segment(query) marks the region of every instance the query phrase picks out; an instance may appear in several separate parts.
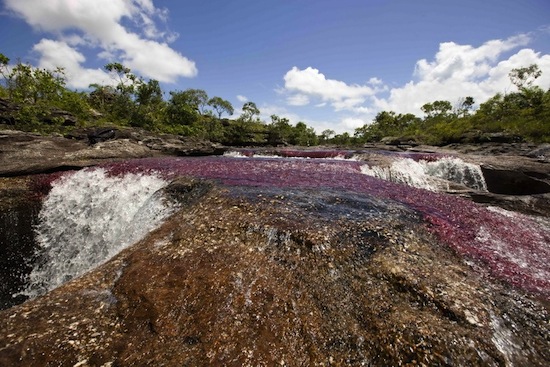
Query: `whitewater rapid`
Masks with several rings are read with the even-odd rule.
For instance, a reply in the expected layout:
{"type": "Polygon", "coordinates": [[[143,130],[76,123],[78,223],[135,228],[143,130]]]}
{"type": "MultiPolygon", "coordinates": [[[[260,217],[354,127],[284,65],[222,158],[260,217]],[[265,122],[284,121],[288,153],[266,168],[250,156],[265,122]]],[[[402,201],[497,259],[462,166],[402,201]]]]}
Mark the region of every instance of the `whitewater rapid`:
{"type": "Polygon", "coordinates": [[[36,239],[38,247],[38,260],[28,278],[27,288],[21,293],[32,298],[42,294],[90,270],[103,263],[131,244],[135,243],[156,227],[175,210],[175,206],[167,202],[159,191],[169,183],[155,174],[140,174],[128,173],[123,176],[110,176],[105,169],[95,168],[82,170],[71,174],[67,174],[52,183],[52,188],[43,203],[39,216],[39,224],[35,227],[36,239]]]}
{"type": "Polygon", "coordinates": [[[483,174],[479,165],[468,163],[458,158],[444,157],[434,161],[419,160],[419,162],[409,158],[396,159],[389,167],[384,167],[364,165],[361,168],[362,173],[378,178],[397,183],[407,184],[407,185],[432,191],[446,191],[450,189],[450,182],[476,190],[487,191],[487,187],[483,174]]]}

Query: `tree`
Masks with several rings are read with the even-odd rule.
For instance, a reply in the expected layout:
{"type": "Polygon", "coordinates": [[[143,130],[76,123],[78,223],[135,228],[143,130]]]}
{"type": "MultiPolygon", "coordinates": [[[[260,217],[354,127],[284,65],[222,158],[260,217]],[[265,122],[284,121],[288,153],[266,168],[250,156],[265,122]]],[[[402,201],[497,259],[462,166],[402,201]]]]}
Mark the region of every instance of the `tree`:
{"type": "Polygon", "coordinates": [[[242,121],[250,122],[254,121],[260,114],[260,110],[259,110],[254,102],[249,101],[249,102],[244,103],[243,107],[242,108],[243,113],[241,116],[242,121]]]}
{"type": "Polygon", "coordinates": [[[147,83],[140,81],[137,85],[135,93],[135,101],[136,105],[133,111],[131,124],[132,126],[147,127],[151,129],[156,129],[161,124],[164,117],[164,111],[165,103],[163,99],[163,93],[157,80],[151,79],[147,83]]]}
{"type": "Polygon", "coordinates": [[[3,82],[2,89],[7,90],[9,85],[9,73],[10,75],[9,68],[9,63],[10,59],[4,55],[5,54],[0,53],[0,75],[2,76],[3,82]]]}
{"type": "Polygon", "coordinates": [[[468,97],[462,98],[460,99],[458,104],[457,113],[459,116],[464,117],[469,115],[475,103],[474,98],[470,96],[466,96],[468,97]]]}
{"type": "Polygon", "coordinates": [[[319,137],[321,143],[328,143],[329,140],[336,134],[334,130],[330,129],[326,129],[322,131],[320,136],[319,137]]]}
{"type": "Polygon", "coordinates": [[[268,134],[267,139],[269,144],[274,145],[287,144],[291,143],[293,132],[293,128],[290,124],[288,118],[282,118],[274,114],[271,117],[271,124],[268,125],[268,134]]]}
{"type": "Polygon", "coordinates": [[[208,104],[208,96],[205,90],[199,89],[187,89],[180,93],[180,102],[187,105],[200,114],[204,115],[206,112],[206,107],[208,104]]]}
{"type": "Polygon", "coordinates": [[[539,77],[542,73],[537,64],[532,64],[528,67],[516,68],[512,69],[509,75],[512,83],[521,91],[526,88],[530,88],[535,80],[539,77]]]}
{"type": "Polygon", "coordinates": [[[116,62],[114,63],[105,64],[104,68],[111,73],[112,77],[117,81],[116,90],[120,92],[123,95],[129,97],[134,94],[136,85],[140,79],[130,71],[132,70],[117,62],[116,62]]]}
{"type": "Polygon", "coordinates": [[[299,122],[295,125],[291,143],[302,146],[306,146],[317,145],[318,141],[315,131],[312,127],[308,127],[304,122],[299,122]]]}
{"type": "Polygon", "coordinates": [[[216,112],[218,114],[218,118],[221,119],[221,114],[226,113],[230,115],[233,115],[234,111],[233,107],[229,101],[225,100],[220,97],[215,96],[208,101],[208,105],[212,107],[216,112]]]}
{"type": "Polygon", "coordinates": [[[443,100],[439,100],[431,103],[427,103],[422,106],[421,109],[427,116],[427,118],[438,118],[449,117],[450,113],[452,110],[452,104],[448,101],[443,100]]]}
{"type": "Polygon", "coordinates": [[[171,97],[168,103],[167,111],[167,115],[168,123],[172,125],[185,125],[190,126],[194,122],[198,120],[199,114],[197,109],[195,105],[191,104],[189,98],[190,94],[185,91],[171,91],[170,93],[171,97]]]}
{"type": "Polygon", "coordinates": [[[349,145],[351,142],[351,137],[348,132],[344,132],[344,133],[334,136],[333,139],[332,138],[334,144],[343,145],[349,145]]]}

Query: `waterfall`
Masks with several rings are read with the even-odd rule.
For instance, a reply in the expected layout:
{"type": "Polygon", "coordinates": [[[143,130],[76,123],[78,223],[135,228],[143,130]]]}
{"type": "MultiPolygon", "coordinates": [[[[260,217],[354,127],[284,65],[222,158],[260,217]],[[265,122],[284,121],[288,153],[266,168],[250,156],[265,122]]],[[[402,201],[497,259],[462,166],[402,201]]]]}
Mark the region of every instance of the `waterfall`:
{"type": "Polygon", "coordinates": [[[27,289],[22,294],[32,297],[42,294],[82,274],[106,261],[126,247],[138,241],[162,222],[174,209],[158,191],[167,185],[166,181],[154,175],[129,173],[123,176],[111,176],[103,169],[86,169],[65,176],[52,183],[52,189],[44,201],[39,216],[39,223],[35,228],[37,242],[39,247],[38,260],[29,276],[27,289]]]}
{"type": "Polygon", "coordinates": [[[478,165],[467,163],[458,158],[445,157],[434,161],[428,161],[422,160],[418,161],[408,158],[395,160],[390,167],[383,167],[363,165],[361,168],[362,173],[382,179],[432,191],[448,190],[451,182],[456,184],[477,190],[486,191],[487,187],[481,170],[478,165]]]}

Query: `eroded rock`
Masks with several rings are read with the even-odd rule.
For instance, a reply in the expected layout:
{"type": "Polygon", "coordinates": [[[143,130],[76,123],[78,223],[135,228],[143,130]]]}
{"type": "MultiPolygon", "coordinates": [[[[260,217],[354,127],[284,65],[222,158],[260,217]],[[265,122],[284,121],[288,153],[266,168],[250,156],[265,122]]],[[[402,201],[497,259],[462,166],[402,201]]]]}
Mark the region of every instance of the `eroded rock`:
{"type": "MultiPolygon", "coordinates": [[[[0,313],[0,365],[14,366],[71,365],[164,365],[168,366],[197,365],[418,365],[490,365],[545,366],[550,357],[548,346],[548,303],[494,280],[480,268],[469,265],[428,231],[418,213],[396,202],[365,196],[359,202],[347,193],[328,190],[286,190],[252,187],[214,188],[199,201],[193,201],[146,238],[99,268],[41,297],[0,313]]],[[[184,182],[180,191],[186,193],[194,191],[184,182]]]]}
{"type": "Polygon", "coordinates": [[[43,136],[36,134],[13,130],[0,130],[0,177],[13,176],[78,169],[110,161],[166,155],[192,156],[201,155],[219,154],[224,150],[219,145],[206,141],[181,137],[175,135],[157,136],[138,129],[125,131],[111,129],[97,129],[91,128],[77,130],[66,138],[59,136],[43,136]]]}

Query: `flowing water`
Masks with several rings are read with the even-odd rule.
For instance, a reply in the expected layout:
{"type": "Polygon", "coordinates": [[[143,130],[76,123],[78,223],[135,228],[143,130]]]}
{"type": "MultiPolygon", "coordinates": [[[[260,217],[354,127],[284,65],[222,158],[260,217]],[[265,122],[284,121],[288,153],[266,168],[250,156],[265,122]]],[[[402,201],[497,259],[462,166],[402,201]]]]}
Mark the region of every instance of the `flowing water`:
{"type": "Polygon", "coordinates": [[[452,183],[476,190],[486,191],[487,187],[480,166],[465,162],[458,158],[445,157],[434,161],[421,160],[417,161],[410,158],[405,158],[394,161],[390,167],[380,167],[376,166],[370,167],[367,165],[362,166],[362,173],[386,180],[433,191],[449,190],[452,183]]]}
{"type": "Polygon", "coordinates": [[[52,187],[44,201],[36,228],[38,247],[38,260],[28,278],[27,287],[22,293],[31,297],[44,293],[104,262],[122,249],[136,242],[160,224],[175,209],[158,192],[172,180],[182,176],[213,180],[225,185],[245,187],[267,187],[285,190],[318,189],[344,191],[355,196],[358,206],[370,198],[392,202],[418,213],[427,228],[443,242],[468,258],[482,264],[491,274],[513,285],[550,299],[550,229],[546,221],[494,208],[487,208],[458,197],[436,192],[450,182],[478,190],[485,190],[483,178],[478,167],[450,158],[427,160],[414,160],[406,157],[388,168],[371,167],[367,163],[355,160],[348,153],[331,155],[327,158],[258,157],[253,154],[236,153],[232,156],[191,158],[150,158],[125,161],[56,176],[45,176],[41,179],[52,187]]]}
{"type": "Polygon", "coordinates": [[[103,168],[84,170],[66,175],[53,183],[51,191],[44,201],[36,228],[36,240],[39,247],[37,262],[28,278],[28,286],[22,294],[33,297],[52,289],[100,264],[114,255],[127,246],[136,242],[162,222],[174,210],[156,192],[168,184],[162,178],[148,174],[130,174],[119,176],[109,176],[103,168]]]}

